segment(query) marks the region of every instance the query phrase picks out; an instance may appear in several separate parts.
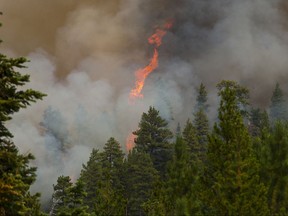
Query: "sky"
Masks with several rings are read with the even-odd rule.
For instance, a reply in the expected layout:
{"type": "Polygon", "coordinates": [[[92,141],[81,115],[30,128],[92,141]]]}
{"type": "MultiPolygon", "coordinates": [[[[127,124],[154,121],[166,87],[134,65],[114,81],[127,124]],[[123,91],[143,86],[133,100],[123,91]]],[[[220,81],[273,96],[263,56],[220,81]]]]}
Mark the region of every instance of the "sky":
{"type": "Polygon", "coordinates": [[[137,128],[142,113],[147,111],[150,106],[155,106],[160,112],[161,116],[167,120],[171,129],[175,129],[178,122],[184,124],[187,118],[192,118],[197,95],[196,89],[202,81],[209,93],[210,119],[216,116],[218,99],[215,84],[224,79],[234,80],[249,88],[253,105],[264,108],[268,107],[274,86],[278,81],[286,94],[288,90],[287,82],[288,78],[288,41],[287,28],[288,3],[283,0],[158,0],[81,0],[51,0],[47,1],[29,0],[0,0],[2,14],[0,21],[3,25],[0,29],[0,38],[4,41],[0,46],[0,52],[12,57],[26,56],[30,61],[23,72],[31,75],[30,82],[26,87],[42,91],[48,95],[45,99],[14,115],[13,120],[7,125],[15,136],[14,140],[22,153],[31,152],[37,157],[33,164],[38,167],[37,180],[31,191],[42,193],[42,202],[51,199],[52,187],[59,175],[69,175],[77,179],[82,164],[87,161],[92,148],[102,148],[111,135],[118,140],[125,151],[125,141],[128,135],[137,128]],[[131,105],[128,99],[129,93],[135,82],[135,71],[147,65],[153,53],[153,48],[146,39],[168,20],[173,20],[173,26],[167,33],[159,50],[159,67],[147,78],[143,91],[144,98],[131,105]],[[59,152],[59,141],[51,134],[43,132],[43,122],[51,128],[52,132],[67,136],[67,151],[59,152]]]}

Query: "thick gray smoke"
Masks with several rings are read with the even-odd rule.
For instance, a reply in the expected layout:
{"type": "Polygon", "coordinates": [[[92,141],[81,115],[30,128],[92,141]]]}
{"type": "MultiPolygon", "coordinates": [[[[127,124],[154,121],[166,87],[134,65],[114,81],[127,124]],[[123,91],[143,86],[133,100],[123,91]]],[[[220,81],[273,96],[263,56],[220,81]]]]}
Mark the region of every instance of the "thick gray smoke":
{"type": "Polygon", "coordinates": [[[215,88],[215,84],[223,79],[233,79],[248,87],[251,91],[252,98],[255,103],[262,106],[267,105],[275,84],[278,80],[287,93],[288,88],[284,85],[288,78],[288,51],[287,18],[288,4],[283,0],[192,0],[134,0],[94,1],[59,0],[41,1],[35,0],[17,1],[0,0],[3,13],[1,20],[3,26],[0,30],[0,37],[4,42],[1,46],[1,52],[14,56],[25,55],[31,60],[25,73],[31,74],[31,82],[28,86],[49,94],[44,100],[15,115],[13,120],[9,125],[15,136],[14,140],[22,152],[31,152],[37,157],[35,164],[38,168],[38,179],[32,190],[41,192],[44,203],[51,197],[52,185],[59,175],[70,175],[77,179],[82,163],[86,162],[92,148],[101,148],[112,135],[125,146],[125,140],[131,131],[136,129],[142,113],[151,105],[155,106],[166,119],[176,128],[177,121],[183,122],[192,115],[196,97],[195,89],[202,81],[209,90],[211,105],[217,103],[215,88]],[[144,99],[138,101],[133,105],[129,105],[128,99],[129,91],[134,85],[134,71],[147,64],[153,51],[147,40],[157,26],[163,25],[168,19],[174,21],[174,26],[167,34],[160,49],[159,68],[148,77],[144,90],[144,99]]]}

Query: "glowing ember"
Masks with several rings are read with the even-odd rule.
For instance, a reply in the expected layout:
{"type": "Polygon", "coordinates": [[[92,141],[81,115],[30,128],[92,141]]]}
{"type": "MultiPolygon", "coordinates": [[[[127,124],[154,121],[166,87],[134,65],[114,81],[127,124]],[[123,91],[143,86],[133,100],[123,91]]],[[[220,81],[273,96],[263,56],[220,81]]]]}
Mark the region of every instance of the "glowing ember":
{"type": "Polygon", "coordinates": [[[134,139],[136,138],[136,134],[135,136],[132,132],[127,138],[126,141],[126,148],[127,152],[128,152],[133,149],[134,145],[135,147],[134,139]]]}
{"type": "Polygon", "coordinates": [[[153,56],[150,61],[150,62],[147,66],[136,71],[135,76],[136,76],[136,80],[134,89],[131,90],[129,97],[130,101],[131,101],[136,98],[142,98],[143,96],[141,92],[144,86],[147,76],[158,67],[158,48],[162,43],[162,39],[170,28],[172,27],[172,23],[170,22],[164,25],[163,29],[158,28],[154,34],[148,38],[148,43],[154,45],[154,52],[153,56]]]}

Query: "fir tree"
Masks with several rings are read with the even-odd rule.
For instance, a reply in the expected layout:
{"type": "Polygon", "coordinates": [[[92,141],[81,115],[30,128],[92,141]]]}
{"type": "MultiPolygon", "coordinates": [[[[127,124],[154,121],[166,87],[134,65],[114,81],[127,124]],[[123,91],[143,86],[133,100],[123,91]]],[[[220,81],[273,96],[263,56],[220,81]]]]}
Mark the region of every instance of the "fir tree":
{"type": "Polygon", "coordinates": [[[29,188],[36,178],[36,167],[29,167],[29,162],[34,159],[33,155],[29,153],[25,155],[19,154],[18,149],[12,141],[11,139],[13,136],[10,131],[6,128],[5,123],[12,118],[11,115],[23,108],[27,108],[31,103],[43,98],[44,94],[31,89],[23,90],[24,89],[18,90],[24,85],[29,82],[29,75],[23,75],[16,71],[18,69],[24,68],[27,61],[25,58],[9,58],[2,54],[0,54],[0,162],[0,211],[1,215],[26,215],[32,212],[36,215],[39,214],[39,194],[31,196],[29,192],[29,188]]]}
{"type": "Polygon", "coordinates": [[[172,133],[167,127],[168,123],[159,115],[159,111],[157,111],[154,107],[150,107],[147,113],[143,113],[141,120],[139,124],[139,129],[132,133],[137,136],[135,143],[137,151],[142,152],[148,153],[151,157],[155,168],[159,171],[162,177],[164,176],[166,169],[167,162],[171,159],[172,153],[172,147],[169,141],[172,137],[172,133]]]}
{"type": "Polygon", "coordinates": [[[126,215],[145,215],[143,206],[146,201],[150,198],[150,195],[154,186],[158,180],[159,176],[157,170],[153,166],[152,161],[148,153],[142,152],[138,152],[134,149],[130,151],[125,162],[125,192],[127,200],[127,206],[126,215]]]}
{"type": "Polygon", "coordinates": [[[188,119],[182,133],[183,139],[187,144],[187,149],[190,155],[191,160],[195,163],[199,164],[200,148],[198,140],[196,134],[196,130],[189,118],[188,119]]]}
{"type": "Polygon", "coordinates": [[[262,137],[262,144],[260,161],[261,163],[261,173],[262,181],[267,185],[268,189],[268,200],[269,206],[273,215],[286,215],[288,212],[288,181],[287,177],[288,173],[288,166],[287,162],[288,156],[288,123],[276,122],[271,132],[266,131],[266,132],[262,137]]]}
{"type": "Polygon", "coordinates": [[[282,90],[280,87],[279,83],[277,83],[273,92],[273,94],[271,98],[270,113],[270,117],[272,122],[274,122],[277,120],[287,120],[287,114],[286,101],[282,90]]]}
{"type": "Polygon", "coordinates": [[[99,152],[99,150],[93,149],[90,155],[90,157],[86,165],[83,164],[79,179],[84,183],[84,188],[87,194],[87,195],[84,199],[84,203],[89,206],[89,210],[90,212],[94,211],[95,205],[97,203],[97,199],[99,195],[98,188],[100,187],[100,183],[102,179],[102,167],[101,162],[102,158],[99,152]]]}
{"type": "Polygon", "coordinates": [[[124,187],[122,180],[122,175],[124,158],[124,154],[121,148],[120,143],[111,137],[104,146],[104,150],[101,154],[102,177],[102,181],[100,183],[99,192],[99,196],[100,200],[98,200],[98,204],[95,208],[96,212],[96,215],[120,215],[124,214],[125,210],[125,202],[123,193],[124,187]]]}
{"type": "Polygon", "coordinates": [[[208,107],[207,100],[207,93],[206,88],[202,82],[197,90],[198,93],[197,98],[197,104],[196,109],[197,111],[202,110],[206,112],[209,106],[208,107]]]}
{"type": "Polygon", "coordinates": [[[84,191],[84,186],[82,181],[80,180],[75,183],[75,185],[73,185],[69,176],[60,176],[57,180],[57,184],[53,186],[54,190],[53,197],[52,195],[53,202],[50,213],[50,216],[54,215],[61,216],[89,216],[89,215],[86,211],[88,208],[88,206],[83,205],[83,198],[87,195],[84,191]]]}
{"type": "Polygon", "coordinates": [[[99,153],[98,150],[93,149],[89,160],[86,165],[83,165],[80,178],[85,184],[85,190],[87,193],[87,197],[84,202],[89,206],[89,211],[93,212],[97,215],[119,215],[124,214],[125,210],[125,201],[123,195],[123,189],[122,176],[124,155],[121,149],[120,145],[114,138],[110,138],[105,145],[103,153],[99,153]]]}
{"type": "Polygon", "coordinates": [[[201,84],[198,90],[197,102],[196,111],[194,114],[194,120],[193,122],[195,126],[196,135],[199,147],[199,151],[198,156],[201,162],[206,161],[207,143],[208,142],[209,124],[207,114],[208,107],[209,107],[207,103],[207,92],[205,87],[201,82],[201,84]]]}
{"type": "Polygon", "coordinates": [[[204,111],[205,110],[201,109],[195,115],[194,122],[197,140],[199,147],[199,158],[203,163],[206,159],[207,148],[209,129],[209,124],[207,116],[204,111]]]}
{"type": "Polygon", "coordinates": [[[250,114],[249,130],[250,134],[254,137],[260,137],[262,133],[264,130],[269,128],[269,120],[268,115],[266,111],[262,111],[258,108],[256,109],[252,108],[250,114]]]}
{"type": "Polygon", "coordinates": [[[187,149],[187,145],[184,140],[179,136],[176,141],[175,147],[174,154],[173,158],[169,167],[168,176],[168,180],[166,190],[166,194],[168,202],[166,205],[166,210],[171,209],[167,213],[167,215],[195,215],[200,210],[200,206],[197,199],[194,188],[195,188],[195,183],[197,180],[198,171],[197,170],[197,163],[192,164],[190,158],[191,156],[186,149],[187,149]]]}
{"type": "Polygon", "coordinates": [[[213,132],[209,139],[207,164],[204,175],[201,180],[202,180],[206,189],[202,198],[205,204],[204,212],[216,215],[268,215],[268,211],[265,186],[260,182],[258,174],[259,172],[259,166],[255,157],[253,154],[251,140],[249,136],[248,131],[243,122],[243,118],[241,114],[242,103],[247,104],[246,100],[248,97],[248,91],[240,86],[236,83],[231,81],[222,81],[218,86],[221,99],[219,111],[218,115],[219,119],[219,123],[215,124],[213,132]]]}

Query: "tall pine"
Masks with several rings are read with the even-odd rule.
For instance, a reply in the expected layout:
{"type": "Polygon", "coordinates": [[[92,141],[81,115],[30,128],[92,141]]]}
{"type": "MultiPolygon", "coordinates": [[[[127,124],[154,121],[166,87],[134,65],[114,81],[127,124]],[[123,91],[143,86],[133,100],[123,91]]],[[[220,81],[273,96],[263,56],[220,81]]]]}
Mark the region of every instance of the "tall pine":
{"type": "Polygon", "coordinates": [[[198,89],[197,102],[196,109],[194,113],[194,120],[193,122],[196,130],[196,135],[199,147],[198,151],[198,155],[201,162],[205,161],[206,159],[207,146],[209,129],[209,124],[207,114],[208,107],[209,107],[207,103],[207,92],[205,87],[203,83],[201,83],[199,88],[198,89]]]}
{"type": "Polygon", "coordinates": [[[172,137],[172,133],[167,127],[168,123],[159,115],[159,111],[154,108],[155,107],[150,107],[147,113],[143,113],[139,125],[139,129],[132,133],[137,136],[135,143],[137,151],[147,153],[151,156],[154,166],[160,173],[162,177],[165,175],[167,163],[172,157],[172,145],[168,142],[172,137]]]}
{"type": "Polygon", "coordinates": [[[120,144],[114,138],[110,138],[107,142],[104,147],[104,151],[100,153],[98,150],[93,149],[91,154],[89,160],[85,166],[84,164],[81,172],[80,179],[85,185],[85,191],[87,192],[87,196],[84,201],[89,207],[89,211],[93,212],[97,215],[120,215],[124,214],[125,210],[124,189],[124,185],[122,180],[123,176],[123,168],[124,154],[121,149],[120,144]]]}
{"type": "Polygon", "coordinates": [[[166,186],[166,193],[167,199],[166,205],[167,215],[194,215],[199,212],[200,208],[199,200],[195,192],[195,184],[197,180],[198,171],[197,164],[193,160],[191,164],[191,155],[187,149],[187,145],[185,141],[179,136],[176,140],[174,153],[173,158],[170,164],[168,172],[168,180],[166,186]]]}
{"type": "Polygon", "coordinates": [[[145,215],[143,205],[147,202],[150,197],[154,187],[156,183],[159,179],[159,174],[157,170],[153,166],[152,159],[151,161],[150,155],[144,152],[138,152],[134,149],[130,151],[125,162],[125,170],[124,168],[125,175],[124,179],[125,185],[125,194],[127,201],[126,211],[126,215],[136,216],[137,215],[145,215]]]}
{"type": "Polygon", "coordinates": [[[267,191],[264,185],[259,181],[259,165],[253,153],[252,148],[251,139],[243,122],[242,109],[247,104],[248,90],[240,86],[236,83],[232,81],[223,81],[217,85],[221,99],[218,113],[219,123],[215,124],[213,132],[209,137],[207,163],[202,181],[205,189],[203,195],[204,206],[203,210],[205,214],[222,215],[268,215],[268,210],[266,194],[267,191]]]}
{"type": "Polygon", "coordinates": [[[279,83],[277,83],[273,92],[273,94],[271,98],[270,113],[270,118],[272,122],[274,122],[278,120],[287,120],[288,116],[287,103],[284,97],[284,94],[281,88],[280,87],[279,83]]]}
{"type": "Polygon", "coordinates": [[[19,153],[18,149],[11,139],[13,136],[10,131],[6,128],[5,123],[12,118],[11,115],[23,108],[25,108],[34,102],[43,98],[44,94],[31,89],[23,90],[24,85],[29,82],[29,75],[23,75],[16,70],[18,70],[25,67],[26,59],[24,58],[9,58],[2,54],[0,54],[0,215],[25,215],[32,214],[36,215],[40,214],[39,207],[38,194],[32,196],[29,192],[29,188],[36,178],[36,168],[29,166],[30,161],[34,159],[33,155],[29,153],[24,155],[19,153]]]}
{"type": "Polygon", "coordinates": [[[263,182],[267,185],[268,189],[268,203],[270,208],[273,215],[287,215],[288,213],[288,174],[288,166],[287,162],[288,158],[288,124],[281,122],[276,122],[273,128],[269,131],[265,131],[262,137],[260,150],[261,154],[260,160],[261,166],[261,177],[263,182]]]}

